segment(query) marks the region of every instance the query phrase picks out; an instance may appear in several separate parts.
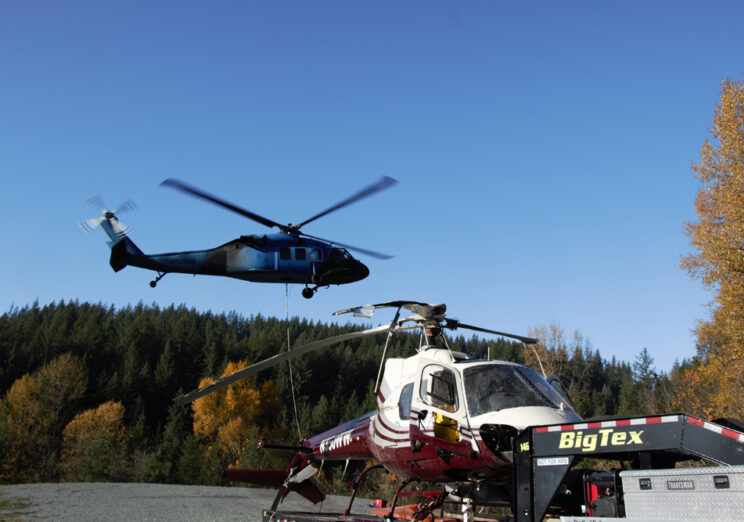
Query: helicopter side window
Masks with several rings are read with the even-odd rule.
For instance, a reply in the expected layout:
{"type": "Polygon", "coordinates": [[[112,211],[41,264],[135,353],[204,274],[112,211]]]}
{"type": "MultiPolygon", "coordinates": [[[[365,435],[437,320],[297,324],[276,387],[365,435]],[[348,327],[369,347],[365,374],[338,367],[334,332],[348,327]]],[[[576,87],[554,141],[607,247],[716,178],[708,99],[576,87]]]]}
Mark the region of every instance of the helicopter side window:
{"type": "Polygon", "coordinates": [[[306,249],[304,248],[295,248],[295,260],[306,260],[306,249]]]}
{"type": "Polygon", "coordinates": [[[458,403],[456,389],[456,381],[454,373],[452,371],[437,365],[429,365],[424,368],[421,379],[420,392],[421,399],[427,404],[452,413],[458,409],[458,403]]]}
{"type": "Polygon", "coordinates": [[[290,249],[286,247],[284,247],[279,249],[279,258],[282,260],[290,260],[291,256],[290,249]]]}
{"type": "Polygon", "coordinates": [[[409,383],[403,387],[400,397],[399,402],[399,418],[402,420],[408,420],[410,416],[413,392],[413,383],[409,383]]]}

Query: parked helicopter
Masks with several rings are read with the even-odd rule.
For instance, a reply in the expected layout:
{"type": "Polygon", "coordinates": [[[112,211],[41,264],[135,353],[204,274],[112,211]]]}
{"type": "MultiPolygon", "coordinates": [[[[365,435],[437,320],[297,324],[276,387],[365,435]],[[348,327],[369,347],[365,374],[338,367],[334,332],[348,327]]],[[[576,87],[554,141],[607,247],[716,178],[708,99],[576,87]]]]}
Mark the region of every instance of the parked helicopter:
{"type": "Polygon", "coordinates": [[[115,211],[107,210],[99,197],[95,196],[88,201],[101,209],[102,215],[79,223],[84,230],[90,231],[100,225],[110,238],[109,245],[111,249],[110,266],[117,272],[129,265],[156,271],[158,275],[149,285],[154,288],[165,275],[172,272],[181,273],[224,276],[255,282],[305,284],[302,294],[305,298],[311,298],[318,288],[355,282],[368,276],[369,268],[353,257],[347,250],[354,250],[379,259],[387,259],[391,256],[310,235],[301,231],[302,227],[319,218],[394,185],[397,181],[389,177],[383,177],[375,183],[297,225],[284,225],[237,206],[176,179],[168,178],[161,185],[173,188],[223,207],[268,227],[278,227],[279,233],[243,236],[212,249],[147,255],[142,252],[128,236],[130,229],[119,222],[117,214],[135,207],[130,200],[115,211]]]}
{"type": "Polygon", "coordinates": [[[451,351],[442,330],[462,328],[516,339],[528,344],[537,343],[536,339],[473,326],[445,316],[446,305],[406,301],[394,301],[337,311],[334,315],[349,313],[368,318],[379,308],[398,308],[390,324],[320,340],[271,357],[175,399],[178,404],[185,404],[289,359],[337,343],[364,336],[388,332],[376,387],[377,409],[291,447],[264,444],[263,448],[292,450],[297,453],[286,470],[227,469],[222,472],[226,479],[278,487],[272,511],[290,491],[295,491],[313,502],[320,502],[325,496],[311,480],[324,461],[372,460],[378,462],[371,468],[366,468],[353,484],[352,500],[365,473],[375,467],[381,467],[403,479],[392,505],[404,486],[414,479],[443,484],[454,499],[482,505],[510,503],[512,495],[512,443],[518,432],[530,426],[574,422],[581,419],[563,389],[553,376],[547,379],[531,368],[511,362],[472,360],[465,354],[451,351]],[[404,358],[384,358],[392,333],[417,328],[422,330],[417,354],[404,358]],[[409,310],[413,315],[400,319],[401,309],[409,310]]]}

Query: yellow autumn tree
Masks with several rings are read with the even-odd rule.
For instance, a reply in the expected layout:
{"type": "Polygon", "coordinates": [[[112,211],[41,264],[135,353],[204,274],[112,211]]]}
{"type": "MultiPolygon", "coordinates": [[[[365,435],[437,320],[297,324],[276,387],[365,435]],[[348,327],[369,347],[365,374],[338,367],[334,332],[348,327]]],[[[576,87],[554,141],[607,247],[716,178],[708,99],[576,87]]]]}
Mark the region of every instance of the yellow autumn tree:
{"type": "Polygon", "coordinates": [[[716,105],[710,136],[703,144],[698,164],[693,165],[693,173],[702,185],[695,202],[698,220],[685,225],[686,234],[695,250],[683,259],[681,265],[693,278],[698,279],[714,294],[710,319],[699,322],[696,331],[698,339],[699,355],[693,366],[685,372],[678,404],[692,413],[709,416],[729,416],[744,418],[744,83],[727,79],[722,85],[720,100],[716,105]]]}
{"type": "Polygon", "coordinates": [[[125,431],[123,423],[125,407],[119,402],[108,401],[95,408],[84,411],[75,416],[63,431],[62,453],[60,467],[62,478],[69,481],[90,481],[114,479],[121,475],[122,457],[124,453],[125,431]]]}
{"type": "Polygon", "coordinates": [[[55,480],[56,476],[63,429],[66,423],[72,418],[77,401],[83,397],[87,386],[87,378],[84,363],[67,352],[53,360],[32,374],[27,374],[14,382],[0,406],[4,420],[3,436],[6,442],[3,453],[0,457],[0,480],[11,482],[34,482],[55,480]]]}
{"type": "MultiPolygon", "coordinates": [[[[194,433],[210,448],[216,446],[228,462],[237,464],[243,451],[271,430],[270,419],[280,409],[276,385],[271,381],[266,381],[259,387],[255,386],[255,377],[248,377],[225,388],[196,400],[192,406],[194,414],[194,433]]],[[[221,377],[224,377],[248,366],[247,361],[229,362],[221,377]]],[[[214,382],[213,378],[209,377],[201,380],[199,388],[205,387],[214,382]]]]}

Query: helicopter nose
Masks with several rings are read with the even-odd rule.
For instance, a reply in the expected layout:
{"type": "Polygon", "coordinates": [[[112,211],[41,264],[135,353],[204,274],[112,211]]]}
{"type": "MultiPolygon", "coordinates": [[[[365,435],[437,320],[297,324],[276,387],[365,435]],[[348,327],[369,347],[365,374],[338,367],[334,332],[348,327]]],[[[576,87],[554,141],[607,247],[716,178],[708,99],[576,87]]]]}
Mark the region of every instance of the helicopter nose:
{"type": "Polygon", "coordinates": [[[365,278],[369,275],[369,268],[361,262],[356,261],[356,265],[354,268],[355,280],[361,280],[365,278]]]}

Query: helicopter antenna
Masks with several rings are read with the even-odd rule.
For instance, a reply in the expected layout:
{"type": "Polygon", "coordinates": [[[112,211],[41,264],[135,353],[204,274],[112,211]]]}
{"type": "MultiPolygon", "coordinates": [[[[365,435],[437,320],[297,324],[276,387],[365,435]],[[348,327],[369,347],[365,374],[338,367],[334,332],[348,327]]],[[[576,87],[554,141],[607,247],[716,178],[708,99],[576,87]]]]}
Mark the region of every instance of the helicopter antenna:
{"type": "Polygon", "coordinates": [[[380,380],[385,360],[386,354],[390,340],[397,326],[397,322],[399,318],[401,309],[403,307],[398,307],[395,315],[393,320],[391,321],[382,355],[375,386],[374,391],[375,397],[379,390],[380,380]]]}
{"type": "Polygon", "coordinates": [[[530,345],[535,355],[541,370],[543,377],[547,379],[547,376],[537,351],[536,350],[534,346],[534,344],[530,345]]]}

